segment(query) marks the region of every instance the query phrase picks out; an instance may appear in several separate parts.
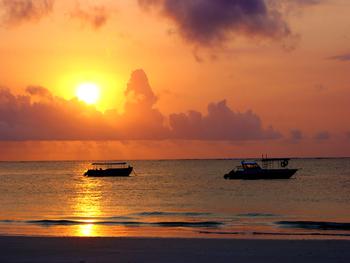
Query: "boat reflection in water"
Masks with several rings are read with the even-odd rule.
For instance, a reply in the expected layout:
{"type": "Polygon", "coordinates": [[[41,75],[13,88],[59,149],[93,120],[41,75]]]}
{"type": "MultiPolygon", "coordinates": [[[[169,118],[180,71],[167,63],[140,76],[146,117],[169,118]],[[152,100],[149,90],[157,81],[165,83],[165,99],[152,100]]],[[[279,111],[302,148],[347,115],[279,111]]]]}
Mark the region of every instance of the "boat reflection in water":
{"type": "Polygon", "coordinates": [[[109,162],[107,163],[93,163],[91,164],[95,167],[92,169],[90,169],[84,173],[85,176],[94,177],[126,177],[130,175],[133,170],[133,167],[129,165],[125,162],[109,162]]]}
{"type": "Polygon", "coordinates": [[[269,179],[288,179],[292,177],[296,173],[298,169],[291,169],[287,168],[290,159],[286,158],[261,158],[262,166],[261,168],[256,161],[242,161],[240,166],[237,167],[237,169],[231,171],[227,174],[223,175],[225,179],[242,179],[246,180],[269,179]]]}

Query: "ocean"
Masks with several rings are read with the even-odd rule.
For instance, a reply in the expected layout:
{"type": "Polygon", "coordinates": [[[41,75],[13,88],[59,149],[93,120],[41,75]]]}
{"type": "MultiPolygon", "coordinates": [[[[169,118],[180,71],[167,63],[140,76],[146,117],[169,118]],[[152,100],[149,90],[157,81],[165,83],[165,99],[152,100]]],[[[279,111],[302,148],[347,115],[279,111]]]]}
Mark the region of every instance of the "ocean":
{"type": "Polygon", "coordinates": [[[49,236],[95,236],[168,237],[233,238],[255,238],[350,239],[350,159],[291,159],[290,168],[301,168],[291,180],[259,180],[255,181],[235,180],[225,180],[222,176],[239,164],[240,160],[166,160],[128,161],[135,168],[135,173],[129,178],[90,178],[82,175],[92,161],[0,162],[0,235],[49,236]]]}

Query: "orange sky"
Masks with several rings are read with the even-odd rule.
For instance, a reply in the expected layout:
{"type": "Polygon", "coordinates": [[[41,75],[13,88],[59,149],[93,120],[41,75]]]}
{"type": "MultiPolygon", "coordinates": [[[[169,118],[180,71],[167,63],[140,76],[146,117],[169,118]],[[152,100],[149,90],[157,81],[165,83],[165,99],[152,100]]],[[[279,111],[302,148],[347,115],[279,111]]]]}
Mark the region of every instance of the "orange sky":
{"type": "Polygon", "coordinates": [[[228,1],[199,0],[199,6],[190,1],[180,2],[172,0],[75,1],[65,0],[0,0],[0,88],[0,131],[0,159],[121,159],[233,157],[260,156],[262,152],[278,156],[350,156],[349,88],[350,78],[350,2],[346,0],[304,0],[296,1],[276,0],[228,1]],[[100,87],[101,96],[96,105],[88,106],[74,99],[78,85],[85,82],[94,83],[100,87]],[[136,69],[142,69],[146,77],[131,75],[136,69]],[[43,88],[29,91],[28,86],[43,88]],[[126,92],[131,81],[136,83],[126,92]],[[64,125],[71,128],[65,132],[64,125]],[[93,151],[85,149],[88,144],[93,151]],[[52,149],[61,149],[53,154],[52,149]],[[109,146],[104,148],[103,141],[109,146]]]}

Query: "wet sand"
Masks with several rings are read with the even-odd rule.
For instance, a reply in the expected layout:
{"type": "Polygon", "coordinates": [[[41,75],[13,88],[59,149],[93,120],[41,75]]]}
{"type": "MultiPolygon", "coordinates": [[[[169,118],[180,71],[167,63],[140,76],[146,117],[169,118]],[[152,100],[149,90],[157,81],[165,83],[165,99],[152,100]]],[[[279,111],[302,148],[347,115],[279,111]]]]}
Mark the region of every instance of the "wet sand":
{"type": "Polygon", "coordinates": [[[350,241],[334,240],[249,240],[227,239],[203,239],[159,238],[100,238],[56,237],[52,238],[46,237],[0,237],[0,262],[82,262],[88,263],[93,262],[215,262],[272,262],[281,263],[296,262],[300,263],[307,262],[315,262],[319,263],[328,262],[350,262],[350,241]]]}

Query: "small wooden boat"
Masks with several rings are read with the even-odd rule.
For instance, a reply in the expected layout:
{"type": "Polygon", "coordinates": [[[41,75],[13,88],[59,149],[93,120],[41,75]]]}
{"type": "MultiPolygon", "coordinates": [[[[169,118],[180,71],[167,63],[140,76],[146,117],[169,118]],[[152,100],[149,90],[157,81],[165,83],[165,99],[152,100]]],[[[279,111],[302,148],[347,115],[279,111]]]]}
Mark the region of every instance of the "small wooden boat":
{"type": "Polygon", "coordinates": [[[106,163],[93,163],[90,165],[94,165],[93,169],[90,169],[85,172],[84,175],[90,177],[126,177],[130,175],[133,170],[133,167],[129,165],[125,162],[108,162],[106,163]]]}
{"type": "Polygon", "coordinates": [[[286,158],[263,158],[261,160],[263,167],[260,167],[258,163],[254,161],[242,161],[240,166],[226,174],[224,176],[225,179],[242,179],[246,180],[269,179],[288,179],[292,177],[299,169],[291,169],[287,168],[290,159],[286,158]]]}

